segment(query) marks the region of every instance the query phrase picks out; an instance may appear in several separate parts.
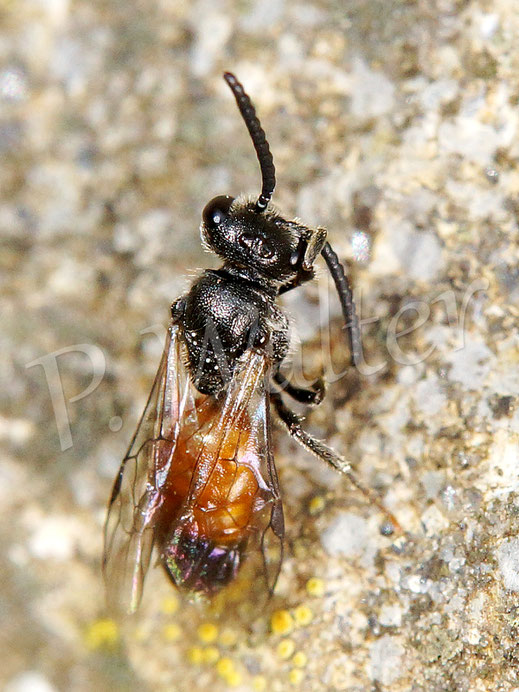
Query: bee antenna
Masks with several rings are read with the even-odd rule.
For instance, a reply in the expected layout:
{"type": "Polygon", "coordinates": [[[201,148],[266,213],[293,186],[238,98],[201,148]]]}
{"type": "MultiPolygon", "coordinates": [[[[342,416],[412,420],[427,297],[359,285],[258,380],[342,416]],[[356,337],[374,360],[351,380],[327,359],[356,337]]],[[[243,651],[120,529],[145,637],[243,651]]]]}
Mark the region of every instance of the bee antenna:
{"type": "Polygon", "coordinates": [[[354,367],[361,362],[362,354],[362,346],[358,315],[357,314],[351,286],[337,255],[327,241],[322,248],[321,253],[326,263],[335,284],[342,310],[348,337],[351,356],[351,363],[354,367]]]}
{"type": "Polygon", "coordinates": [[[255,109],[249,97],[235,75],[229,72],[225,72],[223,76],[232,91],[241,114],[251,137],[257,156],[260,166],[262,178],[262,190],[256,203],[256,209],[259,213],[265,210],[272,196],[276,184],[275,169],[273,159],[265,133],[256,114],[255,109]]]}

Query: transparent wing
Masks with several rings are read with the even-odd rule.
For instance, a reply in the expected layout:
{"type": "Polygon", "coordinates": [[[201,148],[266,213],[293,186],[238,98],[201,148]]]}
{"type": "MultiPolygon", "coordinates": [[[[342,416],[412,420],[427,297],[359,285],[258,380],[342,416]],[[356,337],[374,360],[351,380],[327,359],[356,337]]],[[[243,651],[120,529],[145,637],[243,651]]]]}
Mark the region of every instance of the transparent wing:
{"type": "Polygon", "coordinates": [[[155,459],[161,446],[165,444],[174,445],[183,409],[188,403],[189,377],[180,355],[179,331],[175,325],[169,329],[163,354],[147,404],[114,484],[105,526],[105,539],[103,561],[103,569],[107,592],[108,604],[116,609],[132,612],[136,609],[141,599],[143,582],[149,564],[154,541],[154,525],[162,499],[159,486],[154,482],[155,459]]]}
{"type": "Polygon", "coordinates": [[[185,591],[213,595],[240,574],[241,589],[248,573],[255,582],[260,569],[269,592],[274,588],[281,562],[283,539],[283,515],[270,438],[270,410],[268,393],[269,361],[264,353],[249,350],[238,361],[225,394],[219,398],[200,394],[193,386],[186,366],[187,356],[179,327],[171,326],[163,355],[147,405],[115,482],[106,522],[103,567],[109,604],[118,610],[133,612],[138,607],[154,544],[158,546],[163,564],[177,585],[185,591]]]}
{"type": "Polygon", "coordinates": [[[263,578],[268,591],[273,591],[281,563],[284,528],[282,508],[270,437],[270,411],[268,389],[270,373],[269,360],[264,353],[250,349],[238,360],[224,397],[212,400],[205,412],[199,406],[191,424],[182,424],[177,446],[180,461],[171,463],[168,482],[168,496],[160,522],[161,554],[165,567],[177,585],[183,589],[212,596],[224,586],[230,585],[238,575],[255,573],[253,581],[263,578]],[[181,508],[174,500],[175,495],[184,497],[181,508]]]}

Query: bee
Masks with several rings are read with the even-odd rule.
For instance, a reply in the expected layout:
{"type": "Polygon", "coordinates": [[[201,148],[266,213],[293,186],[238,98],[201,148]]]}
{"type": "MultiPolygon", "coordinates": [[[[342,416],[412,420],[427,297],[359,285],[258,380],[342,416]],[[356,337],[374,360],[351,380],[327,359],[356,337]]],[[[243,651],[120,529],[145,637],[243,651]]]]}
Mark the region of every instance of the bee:
{"type": "Polygon", "coordinates": [[[312,453],[345,475],[397,525],[373,493],[358,482],[348,462],[303,429],[300,418],[287,406],[286,397],[308,404],[319,404],[325,392],[322,379],[306,390],[292,385],[279,370],[289,348],[289,326],[287,316],[276,303],[276,297],[314,278],[316,258],[323,257],[336,286],[345,321],[353,366],[361,357],[360,331],[350,284],[338,257],[327,241],[325,229],[308,227],[295,220],[286,220],[270,202],[276,182],[272,153],[252,102],[237,78],[229,72],[223,74],[250,134],[261,169],[262,189],[257,199],[224,195],[215,197],[204,207],[200,230],[203,244],[224,261],[220,269],[204,271],[186,294],[174,301],[164,351],[146,407],[114,483],[106,521],[103,566],[109,601],[117,601],[123,609],[132,613],[138,607],[153,548],[171,581],[191,598],[214,596],[234,581],[245,563],[258,564],[267,593],[273,593],[283,557],[284,521],[280,489],[272,451],[271,428],[271,405],[291,436],[312,453]]]}

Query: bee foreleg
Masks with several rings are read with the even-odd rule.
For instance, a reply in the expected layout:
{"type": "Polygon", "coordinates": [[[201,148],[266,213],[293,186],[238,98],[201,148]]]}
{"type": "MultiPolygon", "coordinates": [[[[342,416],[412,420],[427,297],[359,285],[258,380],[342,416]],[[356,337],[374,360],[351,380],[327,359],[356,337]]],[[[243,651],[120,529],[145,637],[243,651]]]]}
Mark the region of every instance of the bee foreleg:
{"type": "Polygon", "coordinates": [[[183,318],[186,306],[186,301],[184,297],[179,297],[171,306],[171,313],[172,319],[175,324],[179,323],[183,318]]]}
{"type": "Polygon", "coordinates": [[[325,386],[323,378],[318,378],[310,388],[300,388],[292,385],[278,369],[274,374],[273,378],[282,390],[295,400],[301,403],[316,405],[321,403],[325,394],[325,386]]]}

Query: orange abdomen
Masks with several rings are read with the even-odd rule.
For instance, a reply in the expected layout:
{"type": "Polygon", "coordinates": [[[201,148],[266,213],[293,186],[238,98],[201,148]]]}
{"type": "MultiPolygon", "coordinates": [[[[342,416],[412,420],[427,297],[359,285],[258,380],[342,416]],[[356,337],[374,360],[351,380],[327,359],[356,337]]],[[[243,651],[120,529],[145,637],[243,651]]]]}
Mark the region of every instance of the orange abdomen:
{"type": "Polygon", "coordinates": [[[207,437],[212,432],[204,430],[210,422],[211,408],[206,411],[204,419],[197,422],[198,431],[192,432],[190,426],[183,426],[170,459],[159,454],[159,467],[169,467],[166,481],[162,487],[163,501],[160,523],[164,537],[170,532],[172,526],[187,513],[191,513],[198,534],[217,545],[237,545],[245,538],[257,501],[259,485],[252,469],[246,462],[247,452],[255,454],[247,417],[242,416],[237,427],[226,432],[216,458],[211,460],[211,464],[204,474],[199,469],[204,464],[203,451],[207,445],[207,437]]]}

